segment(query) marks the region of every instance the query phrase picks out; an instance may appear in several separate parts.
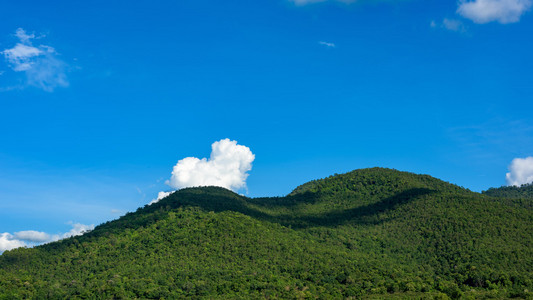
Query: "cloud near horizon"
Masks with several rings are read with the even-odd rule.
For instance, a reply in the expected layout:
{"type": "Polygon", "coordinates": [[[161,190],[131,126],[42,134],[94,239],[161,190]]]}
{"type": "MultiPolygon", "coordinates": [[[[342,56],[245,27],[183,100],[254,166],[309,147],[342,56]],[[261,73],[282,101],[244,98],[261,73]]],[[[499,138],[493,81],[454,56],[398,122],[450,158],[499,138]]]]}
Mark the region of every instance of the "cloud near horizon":
{"type": "Polygon", "coordinates": [[[160,193],[159,191],[157,198],[153,199],[148,205],[151,205],[158,202],[162,199],[168,196],[174,192],[174,191],[167,192],[161,191],[160,193]]]}
{"type": "Polygon", "coordinates": [[[25,241],[38,243],[51,241],[54,238],[47,233],[31,230],[27,231],[25,231],[15,232],[14,237],[15,239],[25,241]]]}
{"type": "Polygon", "coordinates": [[[7,250],[11,250],[17,248],[27,246],[25,242],[16,239],[12,234],[6,232],[4,233],[0,233],[0,253],[7,250]]]}
{"type": "MultiPolygon", "coordinates": [[[[187,157],[178,161],[178,162],[173,168],[172,177],[164,183],[177,190],[188,187],[211,186],[218,186],[230,189],[236,192],[241,189],[246,187],[246,180],[249,175],[247,172],[251,170],[255,156],[248,147],[242,145],[238,145],[236,141],[227,138],[213,143],[211,154],[209,159],[205,158],[187,157]]],[[[175,190],[167,192],[161,191],[156,198],[151,200],[148,205],[154,204],[173,193],[175,190]]]]}
{"type": "Polygon", "coordinates": [[[188,157],[181,160],[173,167],[172,176],[166,183],[173,188],[178,189],[187,187],[206,186],[219,186],[236,191],[246,187],[246,180],[249,174],[247,172],[251,170],[255,156],[247,146],[239,145],[234,141],[227,139],[223,139],[213,143],[211,154],[209,159],[204,158],[188,157]]]}
{"type": "Polygon", "coordinates": [[[5,60],[12,70],[16,72],[24,72],[26,81],[26,85],[36,87],[48,92],[52,92],[56,87],[67,87],[69,84],[66,75],[66,63],[58,58],[58,54],[53,47],[45,45],[34,46],[31,41],[36,38],[34,34],[27,34],[23,28],[17,28],[15,35],[19,41],[14,47],[2,50],[0,53],[4,55],[5,60]]]}
{"type": "Polygon", "coordinates": [[[488,22],[496,21],[502,24],[513,23],[518,22],[523,14],[531,8],[532,4],[532,0],[481,0],[467,1],[463,0],[459,2],[459,6],[457,10],[457,13],[465,18],[469,19],[476,23],[481,24],[490,23],[488,22]]]}
{"type": "Polygon", "coordinates": [[[527,157],[525,158],[515,158],[511,163],[508,168],[510,172],[506,173],[506,181],[509,186],[520,186],[524,184],[533,183],[533,157],[527,157]]]}
{"type": "Polygon", "coordinates": [[[93,230],[95,226],[93,224],[89,225],[82,224],[78,223],[70,223],[72,229],[68,232],[61,234],[57,234],[51,235],[47,233],[32,230],[15,232],[13,235],[7,232],[3,233],[0,233],[0,254],[4,251],[13,249],[21,247],[26,247],[33,246],[45,243],[53,242],[58,240],[80,235],[86,232],[93,230]]]}

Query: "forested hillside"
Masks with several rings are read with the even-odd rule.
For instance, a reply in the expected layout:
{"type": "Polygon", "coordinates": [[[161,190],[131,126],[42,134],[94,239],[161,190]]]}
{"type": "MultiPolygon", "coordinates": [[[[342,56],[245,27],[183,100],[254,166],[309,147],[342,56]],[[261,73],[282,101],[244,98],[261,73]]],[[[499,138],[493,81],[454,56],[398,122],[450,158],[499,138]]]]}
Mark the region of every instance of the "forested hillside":
{"type": "Polygon", "coordinates": [[[484,194],[495,197],[509,198],[518,199],[526,199],[533,200],[533,183],[525,184],[521,186],[505,186],[498,188],[491,188],[483,192],[484,194]]]}
{"type": "Polygon", "coordinates": [[[493,193],[479,194],[425,175],[419,175],[388,169],[365,169],[310,182],[298,187],[286,197],[266,198],[248,198],[221,188],[211,187],[183,189],[152,205],[144,207],[117,220],[98,226],[90,233],[29,249],[16,249],[0,255],[0,299],[37,298],[154,298],[323,298],[457,298],[462,297],[533,298],[533,214],[530,207],[493,193]]]}

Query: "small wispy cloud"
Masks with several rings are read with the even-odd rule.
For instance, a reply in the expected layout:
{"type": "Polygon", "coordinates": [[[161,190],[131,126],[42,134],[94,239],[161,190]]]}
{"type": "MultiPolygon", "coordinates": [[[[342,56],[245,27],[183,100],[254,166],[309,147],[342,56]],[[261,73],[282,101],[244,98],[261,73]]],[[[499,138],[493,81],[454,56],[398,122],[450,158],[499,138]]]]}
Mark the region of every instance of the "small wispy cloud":
{"type": "MultiPolygon", "coordinates": [[[[67,79],[66,72],[67,64],[59,58],[59,55],[53,47],[46,45],[33,46],[32,40],[36,38],[34,34],[28,34],[23,28],[18,28],[15,33],[15,37],[19,40],[13,48],[4,49],[0,54],[3,54],[6,62],[13,71],[25,74],[26,86],[33,86],[41,89],[45,91],[51,92],[58,87],[66,87],[70,84],[67,79]]],[[[24,87],[5,87],[0,90],[10,90],[24,87]]]]}
{"type": "Polygon", "coordinates": [[[476,0],[472,1],[460,0],[458,10],[457,8],[457,13],[463,17],[471,20],[476,23],[481,24],[496,21],[502,24],[519,22],[521,16],[531,8],[533,0],[476,0]]]}
{"type": "Polygon", "coordinates": [[[444,18],[443,21],[442,25],[443,27],[444,28],[451,31],[460,32],[464,32],[467,30],[466,29],[462,21],[454,19],[450,19],[444,18]]]}
{"type": "Polygon", "coordinates": [[[348,4],[355,2],[357,1],[355,0],[288,0],[298,6],[303,6],[305,5],[318,3],[325,2],[338,2],[348,4]]]}
{"type": "Polygon", "coordinates": [[[314,3],[318,3],[328,1],[326,0],[290,0],[290,2],[292,2],[296,5],[305,5],[314,3]]]}
{"type": "Polygon", "coordinates": [[[25,71],[32,68],[35,63],[32,58],[43,54],[43,51],[37,48],[19,43],[11,49],[7,49],[2,52],[14,71],[25,71]]]}
{"type": "Polygon", "coordinates": [[[533,157],[527,157],[525,158],[515,158],[508,167],[509,171],[506,175],[506,181],[509,186],[520,186],[524,184],[533,183],[533,157]]]}
{"type": "Polygon", "coordinates": [[[437,21],[432,20],[430,23],[430,27],[435,28],[440,28],[456,32],[464,33],[468,30],[466,30],[466,26],[464,24],[461,20],[444,18],[442,22],[440,23],[435,22],[437,21]]]}
{"type": "Polygon", "coordinates": [[[31,39],[33,39],[35,38],[35,34],[27,34],[26,31],[21,28],[18,28],[15,33],[15,36],[23,43],[29,43],[31,39]]]}
{"type": "Polygon", "coordinates": [[[334,43],[322,41],[317,42],[321,45],[328,47],[334,48],[337,46],[334,43]]]}

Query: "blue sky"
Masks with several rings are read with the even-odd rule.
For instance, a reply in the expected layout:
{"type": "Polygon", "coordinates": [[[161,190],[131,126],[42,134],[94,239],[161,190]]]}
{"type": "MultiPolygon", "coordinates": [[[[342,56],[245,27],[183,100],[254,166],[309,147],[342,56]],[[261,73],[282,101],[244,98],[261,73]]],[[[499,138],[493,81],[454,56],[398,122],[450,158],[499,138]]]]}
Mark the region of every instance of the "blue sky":
{"type": "Polygon", "coordinates": [[[187,157],[210,158],[212,144],[227,138],[249,148],[255,159],[248,155],[251,171],[241,169],[233,189],[252,197],[284,195],[303,182],[355,169],[378,166],[431,175],[476,191],[508,184],[523,183],[533,179],[533,112],[531,72],[533,65],[533,17],[531,0],[419,1],[287,1],[20,1],[4,3],[0,15],[0,229],[0,241],[40,242],[16,233],[34,231],[60,237],[84,225],[96,225],[151,202],[160,191],[173,191],[171,172],[178,161],[187,157]]]}

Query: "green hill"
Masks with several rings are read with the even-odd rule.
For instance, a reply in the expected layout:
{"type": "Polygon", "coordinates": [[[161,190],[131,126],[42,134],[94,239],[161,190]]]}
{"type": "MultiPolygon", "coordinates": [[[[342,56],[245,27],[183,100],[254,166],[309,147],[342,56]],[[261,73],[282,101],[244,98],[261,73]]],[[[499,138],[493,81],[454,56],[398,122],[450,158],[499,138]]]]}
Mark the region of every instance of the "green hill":
{"type": "Polygon", "coordinates": [[[533,199],[533,184],[525,184],[519,187],[515,186],[505,186],[498,188],[491,188],[483,192],[484,194],[497,197],[517,198],[528,199],[533,199]]]}
{"type": "Polygon", "coordinates": [[[365,169],[310,182],[298,187],[286,197],[264,198],[247,198],[222,188],[212,187],[182,189],[155,204],[142,208],[119,219],[103,224],[86,234],[33,248],[7,251],[0,257],[0,299],[43,298],[219,298],[451,298],[510,297],[533,298],[533,214],[530,207],[502,198],[476,193],[431,177],[381,168],[365,169]]]}

